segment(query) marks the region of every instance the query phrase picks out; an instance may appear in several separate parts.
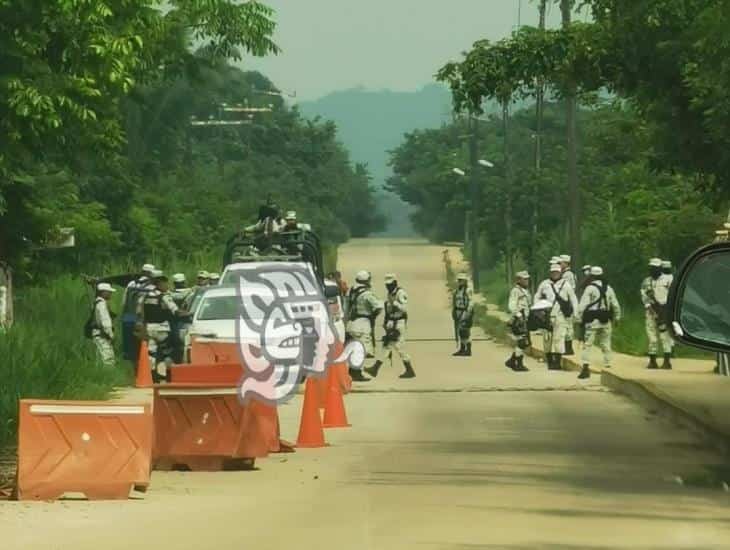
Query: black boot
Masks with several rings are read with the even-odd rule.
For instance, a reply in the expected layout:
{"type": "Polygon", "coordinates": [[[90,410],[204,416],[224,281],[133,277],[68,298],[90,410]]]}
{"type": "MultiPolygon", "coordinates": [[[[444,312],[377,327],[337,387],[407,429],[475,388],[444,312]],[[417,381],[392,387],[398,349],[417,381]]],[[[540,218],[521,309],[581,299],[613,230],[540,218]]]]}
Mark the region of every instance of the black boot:
{"type": "Polygon", "coordinates": [[[561,354],[554,353],[553,355],[552,353],[552,364],[550,370],[562,370],[561,359],[562,358],[561,354]]]}
{"type": "Polygon", "coordinates": [[[563,355],[569,356],[573,356],[574,354],[573,344],[572,340],[565,340],[565,354],[563,355]]]}
{"type": "Polygon", "coordinates": [[[585,379],[589,378],[591,374],[589,365],[588,364],[584,364],[580,373],[578,377],[580,379],[585,379]]]}
{"type": "Polygon", "coordinates": [[[370,381],[370,379],[363,376],[362,371],[358,369],[349,369],[349,373],[353,381],[364,382],[370,381]]]}
{"type": "Polygon", "coordinates": [[[516,370],[517,364],[517,359],[515,354],[513,353],[505,362],[505,366],[510,369],[512,370],[516,370]]]}
{"type": "Polygon", "coordinates": [[[519,356],[517,359],[517,365],[515,370],[518,372],[528,372],[529,370],[524,364],[524,356],[519,356]]]}
{"type": "Polygon", "coordinates": [[[364,369],[365,372],[374,378],[376,378],[382,365],[382,361],[378,360],[372,365],[373,366],[364,369]]]}
{"type": "Polygon", "coordinates": [[[650,369],[658,369],[659,367],[656,360],[656,355],[654,354],[650,354],[649,357],[649,362],[647,368],[650,369]]]}
{"type": "Polygon", "coordinates": [[[467,343],[469,344],[466,344],[466,349],[464,355],[465,356],[471,356],[472,354],[471,348],[472,344],[471,343],[467,343]]]}
{"type": "Polygon", "coordinates": [[[461,356],[465,355],[466,350],[466,346],[464,344],[460,344],[460,348],[456,352],[451,355],[454,356],[461,356]]]}
{"type": "Polygon", "coordinates": [[[404,379],[408,379],[413,378],[416,376],[411,363],[410,361],[404,361],[405,372],[399,376],[399,378],[404,379]]]}
{"type": "Polygon", "coordinates": [[[661,368],[666,370],[670,370],[672,369],[671,358],[671,353],[665,353],[663,362],[661,366],[661,368]]]}

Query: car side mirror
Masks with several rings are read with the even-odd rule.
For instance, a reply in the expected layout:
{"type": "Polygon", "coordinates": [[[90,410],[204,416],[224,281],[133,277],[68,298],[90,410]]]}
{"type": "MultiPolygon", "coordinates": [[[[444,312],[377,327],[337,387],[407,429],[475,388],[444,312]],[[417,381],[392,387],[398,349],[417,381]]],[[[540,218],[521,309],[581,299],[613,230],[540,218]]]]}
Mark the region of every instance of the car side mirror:
{"type": "Polygon", "coordinates": [[[675,278],[670,294],[669,309],[672,330],[678,340],[691,346],[702,348],[717,352],[730,352],[730,242],[719,242],[704,247],[693,253],[685,263],[675,278]]]}
{"type": "Polygon", "coordinates": [[[324,293],[326,298],[337,298],[340,294],[340,290],[339,286],[335,283],[330,281],[325,281],[324,286],[324,293]]]}

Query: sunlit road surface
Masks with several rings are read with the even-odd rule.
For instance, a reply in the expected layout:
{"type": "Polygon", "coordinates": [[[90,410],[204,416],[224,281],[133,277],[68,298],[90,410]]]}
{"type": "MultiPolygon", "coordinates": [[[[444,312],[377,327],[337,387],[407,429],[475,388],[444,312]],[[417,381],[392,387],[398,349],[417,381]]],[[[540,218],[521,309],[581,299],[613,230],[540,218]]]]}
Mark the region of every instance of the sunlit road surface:
{"type": "MultiPolygon", "coordinates": [[[[472,359],[451,358],[454,345],[440,248],[415,241],[352,241],[340,251],[340,268],[351,283],[356,269],[371,269],[380,295],[384,272],[395,271],[411,296],[410,336],[423,340],[410,345],[418,378],[408,381],[397,380],[402,365],[386,366],[377,381],[357,386],[368,391],[345,398],[351,428],[326,432],[331,447],[260,459],[260,471],[193,474],[154,472],[149,492],[138,500],[119,502],[0,503],[0,548],[81,549],[371,549],[514,549],[595,550],[613,548],[666,549],[730,548],[730,495],[721,487],[722,458],[704,447],[691,434],[661,420],[626,399],[603,390],[596,381],[578,385],[574,373],[547,373],[544,367],[530,360],[531,373],[515,374],[502,365],[508,351],[490,342],[476,342],[472,359]]],[[[296,439],[301,400],[280,408],[285,438],[296,439]]]]}

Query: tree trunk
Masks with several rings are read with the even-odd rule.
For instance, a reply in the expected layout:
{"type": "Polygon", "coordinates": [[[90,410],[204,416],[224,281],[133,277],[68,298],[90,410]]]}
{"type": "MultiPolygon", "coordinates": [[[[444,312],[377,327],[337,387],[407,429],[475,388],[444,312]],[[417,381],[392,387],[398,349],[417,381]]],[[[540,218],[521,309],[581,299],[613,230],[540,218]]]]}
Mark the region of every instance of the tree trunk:
{"type": "MultiPolygon", "coordinates": [[[[536,124],[535,147],[535,184],[533,192],[532,235],[530,250],[530,260],[531,282],[532,290],[535,291],[539,279],[537,275],[537,254],[538,232],[539,202],[542,166],[542,141],[544,110],[544,102],[545,86],[544,79],[540,78],[537,83],[536,100],[536,124]]],[[[539,30],[544,31],[546,27],[546,14],[547,0],[540,0],[539,7],[539,30]]]]}
{"type": "Polygon", "coordinates": [[[509,142],[509,102],[505,100],[502,104],[503,118],[503,126],[505,174],[506,192],[505,223],[506,236],[505,249],[505,258],[507,282],[508,286],[512,284],[514,271],[513,264],[512,207],[512,188],[513,184],[512,165],[509,142]]]}
{"type": "MultiPolygon", "coordinates": [[[[577,137],[577,110],[576,89],[574,85],[569,91],[566,97],[567,152],[568,156],[568,182],[569,204],[569,224],[570,246],[574,265],[580,265],[582,259],[581,240],[581,202],[577,160],[577,147],[576,143],[577,137]]],[[[562,27],[566,28],[570,26],[574,0],[561,0],[562,27]]]]}
{"type": "Polygon", "coordinates": [[[480,199],[478,153],[478,134],[477,136],[478,122],[474,117],[470,117],[469,134],[470,172],[470,200],[471,204],[470,229],[470,237],[472,276],[474,291],[478,292],[480,288],[479,265],[479,225],[480,199]]]}

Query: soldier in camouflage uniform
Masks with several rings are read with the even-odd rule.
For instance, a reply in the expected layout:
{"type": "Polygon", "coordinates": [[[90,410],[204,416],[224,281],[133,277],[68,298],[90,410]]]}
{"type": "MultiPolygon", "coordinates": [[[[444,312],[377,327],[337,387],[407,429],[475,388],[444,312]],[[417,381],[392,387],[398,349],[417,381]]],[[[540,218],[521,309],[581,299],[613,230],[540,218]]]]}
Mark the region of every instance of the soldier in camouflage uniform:
{"type": "MultiPolygon", "coordinates": [[[[387,292],[387,297],[385,303],[385,309],[384,324],[385,336],[383,340],[383,357],[387,353],[392,362],[392,355],[394,351],[398,353],[405,367],[405,371],[399,378],[414,378],[415,376],[410,356],[405,349],[407,324],[408,320],[408,296],[405,290],[399,285],[395,274],[387,274],[384,279],[387,292]]],[[[377,377],[379,370],[383,362],[381,358],[371,367],[364,370],[373,377],[377,377]]]]}
{"type": "Polygon", "coordinates": [[[671,279],[662,273],[662,261],[658,258],[652,258],[649,263],[649,276],[643,280],[640,291],[642,302],[645,308],[646,320],[646,330],[649,343],[648,349],[649,361],[647,368],[652,369],[660,368],[657,363],[658,345],[661,342],[664,359],[661,369],[672,369],[671,358],[674,345],[674,341],[669,331],[666,318],[666,307],[671,279]]]}
{"type": "Polygon", "coordinates": [[[506,366],[517,372],[525,372],[529,370],[524,365],[524,351],[529,345],[529,332],[527,326],[527,322],[532,302],[532,298],[528,289],[530,276],[528,272],[523,271],[516,274],[516,282],[509,295],[508,308],[510,316],[509,326],[510,330],[510,337],[514,344],[514,350],[511,356],[505,363],[506,366]]]}
{"type": "MultiPolygon", "coordinates": [[[[374,328],[376,319],[383,310],[383,305],[371,289],[371,274],[366,271],[361,271],[356,274],[356,281],[348,295],[347,317],[348,321],[346,329],[348,339],[358,341],[362,343],[369,357],[373,357],[375,353],[374,328]]],[[[354,381],[367,382],[369,378],[364,377],[361,369],[350,368],[350,375],[354,381]]]]}
{"type": "Polygon", "coordinates": [[[457,276],[457,287],[453,293],[452,302],[452,319],[454,323],[456,338],[459,348],[452,356],[471,356],[471,330],[473,322],[473,297],[472,292],[468,285],[468,278],[466,274],[462,273],[457,276]]]}
{"type": "MultiPolygon", "coordinates": [[[[559,257],[563,280],[570,284],[575,293],[577,290],[577,279],[571,268],[571,263],[572,259],[570,255],[564,254],[559,257]]],[[[567,319],[565,345],[565,355],[570,356],[574,355],[573,343],[574,335],[574,324],[576,320],[575,316],[567,319]]]]}

